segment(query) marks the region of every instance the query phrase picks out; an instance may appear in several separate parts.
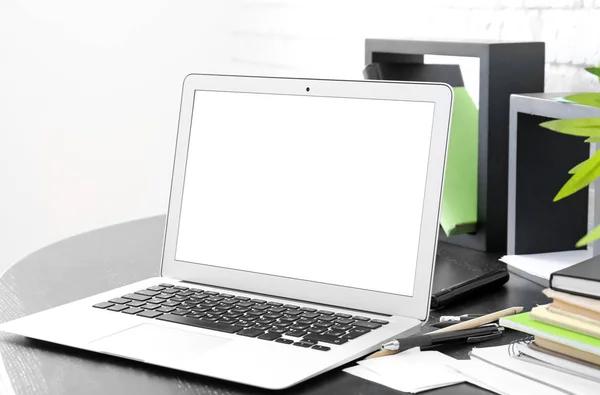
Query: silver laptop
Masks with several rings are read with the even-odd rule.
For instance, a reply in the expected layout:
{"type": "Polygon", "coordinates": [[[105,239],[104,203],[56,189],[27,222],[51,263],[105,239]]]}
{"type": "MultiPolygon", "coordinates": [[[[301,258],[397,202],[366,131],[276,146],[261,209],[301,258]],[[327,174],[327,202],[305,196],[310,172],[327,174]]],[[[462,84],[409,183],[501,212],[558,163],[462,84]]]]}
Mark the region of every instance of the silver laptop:
{"type": "Polygon", "coordinates": [[[320,80],[208,75],[190,75],[184,80],[174,166],[160,275],[0,325],[0,330],[51,342],[268,389],[283,389],[374,351],[386,340],[415,333],[428,316],[452,97],[451,88],[442,84],[320,80]]]}

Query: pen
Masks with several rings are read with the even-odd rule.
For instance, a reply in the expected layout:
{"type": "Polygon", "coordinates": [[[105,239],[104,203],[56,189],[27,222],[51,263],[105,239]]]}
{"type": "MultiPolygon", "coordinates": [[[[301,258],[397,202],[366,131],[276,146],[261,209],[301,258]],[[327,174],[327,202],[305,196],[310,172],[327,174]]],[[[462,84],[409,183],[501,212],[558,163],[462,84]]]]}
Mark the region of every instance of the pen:
{"type": "Polygon", "coordinates": [[[444,322],[451,321],[458,322],[465,321],[483,316],[482,314],[462,314],[464,315],[456,316],[441,316],[439,320],[439,322],[444,322]]]}
{"type": "MultiPolygon", "coordinates": [[[[456,322],[448,321],[444,322],[438,322],[431,324],[431,327],[436,328],[445,328],[453,325],[457,323],[456,322]]],[[[492,323],[488,324],[482,325],[479,327],[494,326],[498,327],[498,324],[492,323]]]]}
{"type": "Polygon", "coordinates": [[[461,330],[442,333],[431,333],[422,335],[418,335],[399,339],[392,340],[382,345],[382,350],[393,351],[405,350],[415,347],[424,347],[462,340],[467,341],[474,338],[485,336],[496,335],[503,332],[504,328],[502,327],[484,327],[482,328],[478,328],[461,330]]]}

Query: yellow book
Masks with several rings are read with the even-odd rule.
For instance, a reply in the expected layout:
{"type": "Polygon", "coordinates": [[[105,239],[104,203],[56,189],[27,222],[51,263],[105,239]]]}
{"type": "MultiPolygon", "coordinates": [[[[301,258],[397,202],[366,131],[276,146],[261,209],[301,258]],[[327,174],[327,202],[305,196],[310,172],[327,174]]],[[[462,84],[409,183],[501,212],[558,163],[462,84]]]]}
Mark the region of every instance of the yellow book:
{"type": "Polygon", "coordinates": [[[600,326],[592,323],[588,321],[584,321],[568,316],[555,313],[548,310],[548,305],[534,307],[530,313],[530,317],[535,320],[551,325],[598,338],[600,338],[600,326]]]}
{"type": "Polygon", "coordinates": [[[597,355],[576,349],[563,344],[557,343],[547,339],[535,336],[535,344],[540,347],[545,349],[574,358],[582,360],[586,362],[592,363],[600,366],[600,357],[597,355]]]}

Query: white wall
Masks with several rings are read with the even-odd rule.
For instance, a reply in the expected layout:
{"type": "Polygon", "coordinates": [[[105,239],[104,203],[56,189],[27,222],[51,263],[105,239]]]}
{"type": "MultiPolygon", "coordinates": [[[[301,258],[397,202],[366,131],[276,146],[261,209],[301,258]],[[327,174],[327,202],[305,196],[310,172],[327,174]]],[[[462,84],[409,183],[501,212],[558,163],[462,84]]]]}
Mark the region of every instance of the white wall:
{"type": "Polygon", "coordinates": [[[365,37],[404,38],[459,38],[517,40],[541,40],[547,42],[547,91],[598,90],[598,82],[581,70],[582,66],[600,64],[600,0],[357,0],[210,0],[181,1],[155,0],[108,0],[93,3],[74,0],[3,0],[0,4],[0,218],[0,270],[38,248],[74,234],[110,224],[165,212],[178,113],[181,80],[189,72],[211,72],[348,78],[361,78],[365,37]]]}

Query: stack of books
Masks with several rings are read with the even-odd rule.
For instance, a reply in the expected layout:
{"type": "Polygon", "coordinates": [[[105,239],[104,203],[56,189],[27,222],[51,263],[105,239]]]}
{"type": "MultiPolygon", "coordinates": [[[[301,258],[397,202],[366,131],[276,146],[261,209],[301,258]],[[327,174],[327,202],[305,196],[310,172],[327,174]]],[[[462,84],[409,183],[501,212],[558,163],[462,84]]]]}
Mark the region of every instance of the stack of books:
{"type": "Polygon", "coordinates": [[[581,377],[600,382],[600,259],[593,258],[563,270],[553,273],[550,279],[550,288],[543,291],[546,296],[552,299],[552,303],[534,308],[529,312],[500,319],[500,325],[523,332],[533,337],[531,340],[519,345],[520,352],[515,356],[525,353],[530,360],[533,356],[533,362],[581,377]]]}

